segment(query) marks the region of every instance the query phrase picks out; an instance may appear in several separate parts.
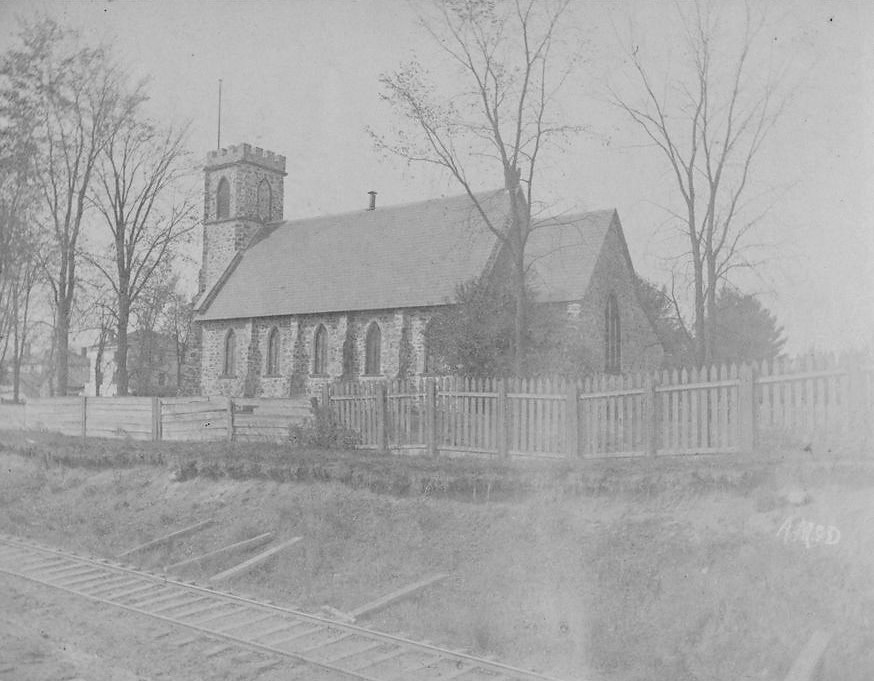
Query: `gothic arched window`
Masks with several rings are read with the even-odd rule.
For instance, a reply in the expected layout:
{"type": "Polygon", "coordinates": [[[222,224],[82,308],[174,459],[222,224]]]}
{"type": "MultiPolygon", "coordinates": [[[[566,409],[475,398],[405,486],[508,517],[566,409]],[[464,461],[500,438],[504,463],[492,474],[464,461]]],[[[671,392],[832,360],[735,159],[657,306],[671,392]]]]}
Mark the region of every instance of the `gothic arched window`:
{"type": "Polygon", "coordinates": [[[609,373],[619,373],[621,370],[621,337],[620,318],[618,304],[615,294],[611,294],[608,298],[605,310],[605,370],[609,373]]]}
{"type": "Polygon", "coordinates": [[[225,337],[224,350],[223,373],[224,376],[234,376],[235,374],[236,355],[235,338],[235,334],[233,329],[229,329],[225,337]]]}
{"type": "Polygon", "coordinates": [[[439,362],[434,351],[434,329],[435,325],[432,319],[426,326],[423,335],[422,349],[423,355],[422,364],[423,370],[425,374],[434,374],[439,373],[439,362]]]}
{"type": "Polygon", "coordinates": [[[273,327],[268,336],[267,359],[266,373],[268,376],[279,375],[279,370],[280,335],[277,327],[273,327]]]}
{"type": "Polygon", "coordinates": [[[352,377],[355,372],[355,363],[354,352],[355,345],[354,336],[350,325],[347,330],[342,349],[342,375],[346,378],[352,377]]]}
{"type": "Polygon", "coordinates": [[[218,184],[216,192],[216,220],[226,219],[230,217],[230,188],[228,180],[222,176],[218,184]]]}
{"type": "Polygon", "coordinates": [[[313,350],[313,373],[317,375],[322,375],[327,374],[327,347],[328,339],[326,327],[320,324],[314,335],[313,350]]]}
{"type": "Polygon", "coordinates": [[[262,179],[259,183],[257,189],[257,215],[262,221],[269,222],[272,218],[272,191],[267,179],[262,179]]]}
{"type": "Polygon", "coordinates": [[[365,372],[366,375],[377,375],[381,373],[381,368],[380,364],[381,356],[381,332],[377,322],[372,322],[368,327],[366,335],[365,372]]]}

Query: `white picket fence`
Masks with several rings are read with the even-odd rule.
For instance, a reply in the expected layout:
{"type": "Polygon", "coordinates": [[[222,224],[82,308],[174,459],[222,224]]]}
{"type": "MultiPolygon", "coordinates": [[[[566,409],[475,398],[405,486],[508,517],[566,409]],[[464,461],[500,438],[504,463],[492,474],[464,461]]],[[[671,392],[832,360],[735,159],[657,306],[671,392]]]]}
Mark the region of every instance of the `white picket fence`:
{"type": "MultiPolygon", "coordinates": [[[[355,432],[361,447],[439,452],[466,452],[492,455],[574,458],[729,453],[779,445],[815,446],[871,442],[874,419],[874,364],[858,356],[840,358],[830,355],[760,363],[622,375],[601,375],[577,382],[559,378],[512,379],[445,377],[421,377],[399,380],[369,379],[325,385],[320,398],[334,424],[355,432]]],[[[288,439],[290,427],[312,415],[306,399],[270,399],[207,397],[161,398],[100,398],[72,397],[31,400],[25,405],[0,405],[0,428],[44,429],[72,435],[147,440],[255,441],[288,439]]]]}
{"type": "Polygon", "coordinates": [[[818,356],[751,365],[731,365],[615,376],[603,375],[576,382],[561,378],[511,379],[443,377],[380,381],[339,382],[327,388],[321,400],[329,402],[335,422],[358,433],[363,446],[381,449],[400,448],[541,457],[594,457],[723,453],[754,450],[760,445],[858,442],[870,437],[874,405],[874,367],[849,358],[818,356]]]}

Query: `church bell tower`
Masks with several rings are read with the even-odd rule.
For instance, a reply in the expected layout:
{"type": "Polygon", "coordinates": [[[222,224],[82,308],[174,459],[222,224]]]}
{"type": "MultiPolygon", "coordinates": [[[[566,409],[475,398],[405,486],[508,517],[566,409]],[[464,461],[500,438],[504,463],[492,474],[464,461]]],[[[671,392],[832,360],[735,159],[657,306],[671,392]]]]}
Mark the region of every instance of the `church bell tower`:
{"type": "Polygon", "coordinates": [[[222,275],[236,254],[248,246],[252,238],[264,224],[278,222],[283,219],[283,198],[286,157],[245,143],[209,152],[204,167],[204,195],[203,254],[199,285],[200,292],[211,289],[222,275]]]}

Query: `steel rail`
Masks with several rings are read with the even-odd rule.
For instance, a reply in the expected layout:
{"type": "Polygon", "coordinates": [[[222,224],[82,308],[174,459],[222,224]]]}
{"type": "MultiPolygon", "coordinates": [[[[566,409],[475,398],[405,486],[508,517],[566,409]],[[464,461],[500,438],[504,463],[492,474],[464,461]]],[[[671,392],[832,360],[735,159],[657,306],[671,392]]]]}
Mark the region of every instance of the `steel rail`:
{"type": "Polygon", "coordinates": [[[222,639],[255,650],[292,659],[362,681],[415,680],[417,672],[426,673],[440,663],[451,663],[455,668],[439,678],[503,681],[560,681],[552,677],[459,652],[342,622],[327,619],[251,598],[201,586],[166,575],[150,573],[110,560],[85,556],[0,533],[0,571],[43,585],[222,639]],[[81,581],[88,573],[45,572],[46,566],[32,560],[41,556],[58,568],[58,558],[71,567],[89,568],[96,571],[86,583],[81,581]],[[417,655],[413,662],[392,670],[388,675],[368,673],[366,669],[410,655],[417,655]],[[319,659],[314,652],[352,640],[364,645],[360,649],[342,650],[332,659],[319,659]],[[270,629],[246,637],[229,633],[244,628],[262,626],[272,618],[282,621],[270,629]],[[107,580],[123,575],[139,581],[142,590],[127,582],[107,588],[99,583],[100,571],[107,580]],[[312,636],[325,638],[291,650],[280,647],[312,636]],[[389,648],[374,658],[354,661],[356,657],[382,648],[389,648]],[[229,612],[220,612],[227,605],[236,606],[229,612]],[[159,587],[159,591],[147,594],[149,587],[159,587]],[[182,608],[182,614],[166,614],[178,609],[182,608]],[[204,606],[204,598],[216,608],[204,606]],[[120,585],[124,591],[112,595],[120,585]],[[242,615],[247,615],[242,621],[233,622],[242,615]],[[278,638],[283,633],[292,635],[278,638]],[[195,612],[189,612],[196,603],[195,612]]]}

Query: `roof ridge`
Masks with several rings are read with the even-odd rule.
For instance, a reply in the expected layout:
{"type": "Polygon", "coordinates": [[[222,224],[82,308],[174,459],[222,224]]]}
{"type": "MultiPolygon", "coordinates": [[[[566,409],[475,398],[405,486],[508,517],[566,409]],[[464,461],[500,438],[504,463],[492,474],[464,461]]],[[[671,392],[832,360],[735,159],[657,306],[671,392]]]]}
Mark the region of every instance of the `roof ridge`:
{"type": "Polygon", "coordinates": [[[546,223],[552,221],[565,221],[570,222],[578,220],[585,217],[589,217],[599,215],[616,213],[618,209],[614,208],[606,208],[555,215],[552,215],[535,221],[535,223],[546,223]]]}
{"type": "MultiPolygon", "coordinates": [[[[365,209],[358,209],[335,213],[330,213],[282,220],[268,225],[276,227],[288,224],[323,219],[329,219],[371,213],[377,213],[409,208],[437,202],[448,202],[465,198],[470,199],[470,195],[465,193],[448,196],[436,197],[379,207],[373,210],[365,209]]],[[[473,193],[473,197],[478,199],[491,197],[507,191],[504,187],[491,190],[473,193]]]]}

